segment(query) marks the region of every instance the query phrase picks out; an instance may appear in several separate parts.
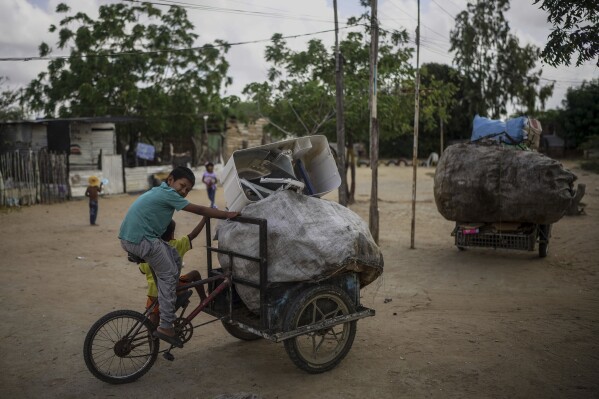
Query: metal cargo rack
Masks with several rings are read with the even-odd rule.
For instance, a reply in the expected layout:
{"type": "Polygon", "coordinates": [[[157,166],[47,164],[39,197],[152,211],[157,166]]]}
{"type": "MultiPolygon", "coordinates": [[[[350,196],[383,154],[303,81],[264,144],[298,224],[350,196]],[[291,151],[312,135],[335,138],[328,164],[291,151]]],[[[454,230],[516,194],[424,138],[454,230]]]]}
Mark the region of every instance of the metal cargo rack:
{"type": "Polygon", "coordinates": [[[465,233],[463,226],[457,223],[451,235],[455,237],[455,244],[461,251],[468,247],[482,247],[498,249],[507,249],[529,251],[534,251],[538,241],[539,245],[539,256],[544,258],[547,254],[547,248],[550,236],[551,225],[533,224],[519,231],[509,231],[505,232],[500,230],[482,231],[475,233],[465,233]]]}

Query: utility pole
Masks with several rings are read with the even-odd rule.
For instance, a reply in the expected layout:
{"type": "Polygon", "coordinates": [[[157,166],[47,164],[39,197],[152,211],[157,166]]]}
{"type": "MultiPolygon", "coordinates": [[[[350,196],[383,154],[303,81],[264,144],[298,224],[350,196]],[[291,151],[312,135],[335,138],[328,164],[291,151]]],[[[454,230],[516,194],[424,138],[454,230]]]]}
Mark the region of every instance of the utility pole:
{"type": "Polygon", "coordinates": [[[339,203],[344,206],[348,206],[348,194],[347,183],[346,160],[345,131],[344,123],[343,89],[343,66],[341,61],[341,57],[339,49],[338,30],[337,0],[333,0],[334,10],[335,36],[336,90],[336,119],[337,139],[338,161],[338,169],[341,179],[341,184],[338,190],[339,203]]]}
{"type": "MultiPolygon", "coordinates": [[[[208,141],[207,133],[208,135],[207,127],[207,123],[209,116],[204,114],[203,118],[204,122],[204,133],[200,141],[201,141],[201,156],[204,157],[204,153],[206,147],[207,150],[207,139],[208,141]]],[[[200,162],[204,162],[208,159],[200,159],[200,162]]]]}
{"type": "Polygon", "coordinates": [[[377,109],[377,67],[378,43],[377,0],[371,0],[371,36],[370,59],[370,116],[370,165],[372,173],[371,199],[370,203],[369,222],[369,227],[374,240],[378,245],[379,239],[379,224],[378,201],[378,163],[379,143],[377,109]]]}
{"type": "Polygon", "coordinates": [[[413,149],[413,173],[412,196],[412,208],[411,231],[411,243],[410,248],[415,249],[415,228],[416,206],[417,167],[418,161],[418,135],[419,113],[419,90],[420,83],[419,60],[420,36],[420,0],[418,0],[417,28],[416,31],[416,44],[417,48],[416,57],[416,67],[415,90],[415,107],[414,126],[413,149]]]}

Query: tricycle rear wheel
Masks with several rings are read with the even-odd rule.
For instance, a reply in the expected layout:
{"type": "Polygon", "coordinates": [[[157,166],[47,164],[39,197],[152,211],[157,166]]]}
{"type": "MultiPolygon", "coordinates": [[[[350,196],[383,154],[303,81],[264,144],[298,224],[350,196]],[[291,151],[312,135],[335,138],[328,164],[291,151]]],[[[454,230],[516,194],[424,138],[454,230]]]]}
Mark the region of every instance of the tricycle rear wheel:
{"type": "MultiPolygon", "coordinates": [[[[287,352],[292,361],[301,369],[309,373],[320,373],[333,369],[347,355],[353,343],[356,331],[357,321],[350,321],[344,323],[285,340],[284,345],[287,352]]],[[[353,302],[346,293],[336,286],[328,285],[318,285],[299,294],[291,304],[283,325],[284,331],[293,331],[300,327],[313,324],[342,315],[348,315],[356,312],[353,302]]]]}

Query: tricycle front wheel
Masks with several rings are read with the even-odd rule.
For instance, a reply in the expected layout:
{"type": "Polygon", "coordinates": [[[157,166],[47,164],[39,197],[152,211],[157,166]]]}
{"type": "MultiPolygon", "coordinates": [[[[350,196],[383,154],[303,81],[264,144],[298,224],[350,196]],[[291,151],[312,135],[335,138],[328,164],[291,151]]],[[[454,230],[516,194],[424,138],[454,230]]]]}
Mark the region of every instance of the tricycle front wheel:
{"type": "MultiPolygon", "coordinates": [[[[287,352],[292,361],[301,369],[309,373],[321,373],[332,369],[347,355],[353,343],[356,331],[356,321],[350,321],[344,323],[285,340],[284,345],[287,352]]],[[[319,285],[302,292],[291,304],[283,325],[284,331],[293,331],[300,327],[310,325],[339,316],[352,314],[355,310],[353,303],[349,296],[338,287],[330,285],[319,285]]]]}
{"type": "Polygon", "coordinates": [[[113,384],[120,384],[132,382],[144,375],[152,366],[156,360],[159,349],[159,340],[151,336],[154,328],[150,321],[141,314],[130,310],[119,310],[110,313],[101,318],[91,327],[85,339],[84,346],[84,359],[88,368],[93,375],[102,381],[113,384]]]}

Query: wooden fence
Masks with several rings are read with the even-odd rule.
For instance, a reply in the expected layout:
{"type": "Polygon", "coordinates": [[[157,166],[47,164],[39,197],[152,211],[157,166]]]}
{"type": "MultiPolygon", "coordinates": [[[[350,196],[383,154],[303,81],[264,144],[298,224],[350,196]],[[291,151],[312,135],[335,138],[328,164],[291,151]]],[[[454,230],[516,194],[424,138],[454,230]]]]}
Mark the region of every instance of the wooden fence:
{"type": "Polygon", "coordinates": [[[31,205],[37,203],[46,204],[65,201],[69,195],[67,164],[67,154],[57,154],[44,151],[35,152],[31,151],[20,151],[0,154],[0,206],[12,206],[31,205]]]}

